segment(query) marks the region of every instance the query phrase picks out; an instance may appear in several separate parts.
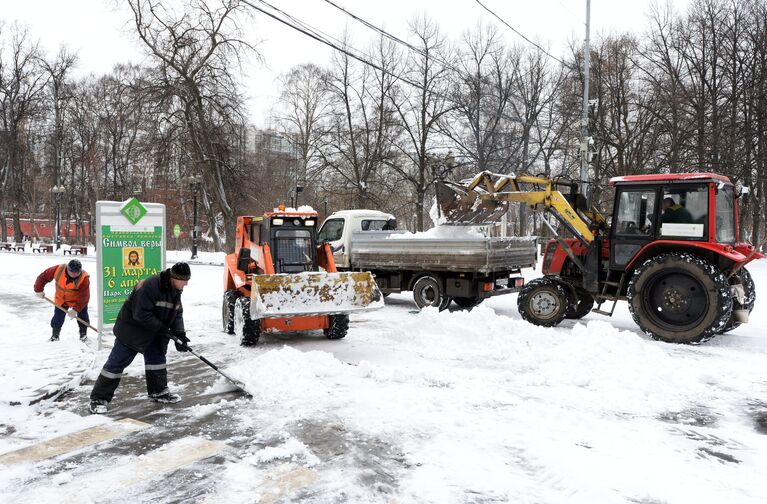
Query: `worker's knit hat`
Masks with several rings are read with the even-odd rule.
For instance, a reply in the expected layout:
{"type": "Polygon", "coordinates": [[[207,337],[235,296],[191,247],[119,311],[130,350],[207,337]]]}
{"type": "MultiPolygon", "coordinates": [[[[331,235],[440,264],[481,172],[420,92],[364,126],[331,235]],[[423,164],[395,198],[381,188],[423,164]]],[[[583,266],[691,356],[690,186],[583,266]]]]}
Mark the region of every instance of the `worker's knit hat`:
{"type": "Polygon", "coordinates": [[[77,274],[81,273],[82,269],[82,265],[80,261],[77,259],[72,259],[67,265],[67,270],[68,270],[70,274],[77,274]]]}
{"type": "Polygon", "coordinates": [[[190,268],[188,264],[184,262],[180,262],[173,265],[171,269],[171,277],[179,280],[188,281],[191,276],[191,272],[190,268]]]}

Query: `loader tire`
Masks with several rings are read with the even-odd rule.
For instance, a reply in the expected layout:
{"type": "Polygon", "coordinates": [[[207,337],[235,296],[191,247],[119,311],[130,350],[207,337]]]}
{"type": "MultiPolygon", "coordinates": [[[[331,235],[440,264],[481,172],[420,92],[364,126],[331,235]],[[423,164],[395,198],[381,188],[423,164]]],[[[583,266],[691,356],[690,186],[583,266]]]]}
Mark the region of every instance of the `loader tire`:
{"type": "Polygon", "coordinates": [[[734,313],[736,309],[747,309],[750,315],[754,307],[756,294],[755,289],[755,284],[751,275],[746,268],[741,268],[736,275],[731,278],[734,283],[738,283],[738,277],[740,277],[740,283],[742,283],[745,293],[745,302],[742,306],[734,299],[733,312],[727,325],[722,332],[728,332],[736,328],[742,324],[734,320],[734,313]]]}
{"type": "Polygon", "coordinates": [[[633,319],[642,330],[657,340],[673,343],[690,344],[703,342],[722,332],[732,315],[733,302],[728,280],[722,271],[708,261],[692,253],[664,253],[651,258],[636,270],[628,286],[627,298],[633,319]]]}
{"type": "Polygon", "coordinates": [[[583,292],[577,292],[577,303],[574,295],[570,292],[568,309],[564,318],[571,319],[581,319],[591,311],[594,305],[594,299],[590,294],[583,292]]]}
{"type": "Polygon", "coordinates": [[[462,308],[471,308],[477,306],[485,299],[477,297],[453,297],[452,300],[458,306],[462,308]]]}
{"type": "Polygon", "coordinates": [[[441,282],[436,276],[430,275],[424,275],[417,279],[413,285],[413,296],[417,306],[421,308],[428,306],[438,307],[439,311],[445,310],[451,302],[451,298],[445,295],[441,282]]]}
{"type": "Polygon", "coordinates": [[[569,306],[569,301],[565,286],[558,281],[547,277],[531,280],[522,288],[518,296],[517,303],[518,310],[523,319],[535,325],[550,327],[558,325],[565,317],[569,306]]]}
{"type": "Polygon", "coordinates": [[[223,296],[222,307],[222,320],[224,332],[231,335],[235,333],[234,311],[236,300],[239,294],[237,290],[231,289],[225,292],[223,296]]]}
{"type": "Polygon", "coordinates": [[[347,335],[349,323],[349,316],[344,314],[337,315],[330,315],[330,326],[322,331],[326,338],[331,340],[342,339],[347,335]]]}
{"type": "Polygon", "coordinates": [[[255,346],[259,340],[260,334],[260,322],[257,320],[252,320],[250,314],[250,299],[245,296],[241,296],[236,299],[234,311],[234,328],[235,334],[241,337],[241,346],[255,346]]]}

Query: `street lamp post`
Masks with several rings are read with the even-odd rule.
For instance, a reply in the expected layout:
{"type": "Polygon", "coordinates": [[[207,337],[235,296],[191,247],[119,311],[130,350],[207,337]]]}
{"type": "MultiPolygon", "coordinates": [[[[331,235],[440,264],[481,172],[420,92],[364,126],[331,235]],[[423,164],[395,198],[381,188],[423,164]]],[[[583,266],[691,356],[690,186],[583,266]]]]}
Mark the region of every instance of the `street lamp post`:
{"type": "Polygon", "coordinates": [[[54,185],[51,191],[54,195],[55,201],[55,212],[54,235],[55,246],[56,250],[59,250],[61,246],[60,220],[61,216],[61,195],[65,192],[65,188],[63,185],[59,186],[54,185]]]}
{"type": "Polygon", "coordinates": [[[202,180],[200,176],[191,176],[187,179],[193,194],[193,219],[192,240],[191,259],[197,259],[198,245],[198,228],[197,197],[197,193],[201,186],[202,180]]]}

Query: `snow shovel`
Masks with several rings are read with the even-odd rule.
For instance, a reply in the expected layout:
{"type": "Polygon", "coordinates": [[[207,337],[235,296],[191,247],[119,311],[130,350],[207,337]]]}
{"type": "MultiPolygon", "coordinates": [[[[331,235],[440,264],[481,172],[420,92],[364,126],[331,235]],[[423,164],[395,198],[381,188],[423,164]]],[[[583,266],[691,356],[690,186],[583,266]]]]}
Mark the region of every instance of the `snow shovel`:
{"type": "MultiPolygon", "coordinates": [[[[96,332],[100,334],[98,329],[91,325],[87,322],[80,318],[76,316],[74,318],[79,322],[96,332]]],[[[46,296],[43,296],[43,298],[50,303],[63,312],[68,313],[68,310],[57,304],[52,300],[46,296]]]]}
{"type": "Polygon", "coordinates": [[[293,274],[252,275],[250,311],[252,319],[282,317],[344,314],[373,310],[383,308],[383,297],[372,274],[366,271],[360,272],[309,272],[293,274]]]}
{"type": "Polygon", "coordinates": [[[197,353],[190,347],[177,338],[175,335],[169,334],[169,336],[175,343],[180,345],[200,360],[222,376],[240,390],[248,397],[253,397],[245,388],[245,384],[236,380],[229,376],[221,370],[214,364],[201,355],[197,353]]]}

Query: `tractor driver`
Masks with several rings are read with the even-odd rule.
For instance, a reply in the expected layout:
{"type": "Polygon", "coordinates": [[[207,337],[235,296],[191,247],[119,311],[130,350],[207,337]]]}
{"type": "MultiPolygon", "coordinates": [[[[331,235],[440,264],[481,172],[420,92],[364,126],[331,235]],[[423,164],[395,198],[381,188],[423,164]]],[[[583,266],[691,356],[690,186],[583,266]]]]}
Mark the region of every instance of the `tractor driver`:
{"type": "Polygon", "coordinates": [[[662,214],[661,221],[664,223],[693,223],[693,218],[689,211],[681,205],[675,202],[673,198],[669,197],[665,197],[662,202],[662,214]]]}

